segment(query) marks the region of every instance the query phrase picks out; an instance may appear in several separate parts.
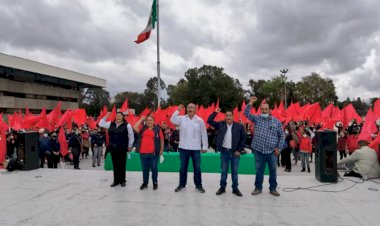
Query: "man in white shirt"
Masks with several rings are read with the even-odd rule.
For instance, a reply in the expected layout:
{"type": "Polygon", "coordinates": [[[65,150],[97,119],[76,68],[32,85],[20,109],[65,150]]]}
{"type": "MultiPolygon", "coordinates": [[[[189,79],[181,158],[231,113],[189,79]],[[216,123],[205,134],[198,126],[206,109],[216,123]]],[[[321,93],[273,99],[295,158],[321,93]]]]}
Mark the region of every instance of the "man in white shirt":
{"type": "Polygon", "coordinates": [[[208,140],[206,128],[205,124],[202,118],[196,115],[196,106],[192,103],[187,106],[187,114],[184,116],[179,116],[180,111],[185,107],[182,105],[180,105],[177,111],[172,115],[171,120],[172,123],[179,126],[180,135],[179,148],[181,165],[180,170],[180,177],[179,186],[174,190],[177,192],[184,190],[186,186],[187,181],[188,163],[191,156],[193,164],[194,172],[194,182],[197,192],[204,193],[205,191],[202,185],[201,170],[200,166],[201,162],[201,153],[207,152],[208,146],[208,140]]]}

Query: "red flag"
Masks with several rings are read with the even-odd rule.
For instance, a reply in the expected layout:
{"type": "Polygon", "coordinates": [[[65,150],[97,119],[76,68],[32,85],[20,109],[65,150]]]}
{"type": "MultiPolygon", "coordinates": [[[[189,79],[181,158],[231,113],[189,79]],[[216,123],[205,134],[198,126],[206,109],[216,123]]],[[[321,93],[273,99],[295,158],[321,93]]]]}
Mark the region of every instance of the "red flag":
{"type": "Polygon", "coordinates": [[[375,120],[379,120],[380,118],[380,98],[376,100],[374,104],[374,116],[375,120]]]}
{"type": "Polygon", "coordinates": [[[322,113],[321,108],[318,102],[310,106],[309,111],[309,121],[311,124],[313,123],[317,125],[318,124],[322,123],[322,113]]]}
{"type": "Polygon", "coordinates": [[[128,103],[128,98],[126,98],[119,111],[122,112],[126,112],[128,109],[129,108],[128,103]]]}
{"type": "Polygon", "coordinates": [[[347,127],[349,122],[353,120],[354,119],[356,119],[357,123],[361,123],[362,119],[357,113],[352,104],[349,104],[342,110],[341,115],[341,120],[344,127],[347,127]]]}
{"type": "Polygon", "coordinates": [[[322,116],[324,120],[326,120],[332,116],[332,113],[334,109],[334,106],[331,102],[322,112],[322,116]]]}
{"type": "Polygon", "coordinates": [[[28,106],[26,106],[25,115],[25,116],[29,116],[30,114],[28,106]]]}
{"type": "Polygon", "coordinates": [[[142,116],[148,116],[150,114],[151,110],[149,108],[145,108],[140,114],[140,118],[142,116]]]}
{"type": "Polygon", "coordinates": [[[46,116],[46,109],[44,109],[41,113],[41,117],[40,121],[36,124],[36,127],[42,129],[40,128],[47,129],[48,131],[49,127],[49,123],[48,120],[46,116]]]}
{"type": "Polygon", "coordinates": [[[111,112],[112,113],[108,116],[107,121],[107,122],[111,121],[115,121],[116,119],[116,108],[114,105],[111,112]]]}
{"type": "Polygon", "coordinates": [[[9,127],[11,127],[13,129],[17,131],[22,129],[22,116],[15,112],[14,112],[13,116],[9,115],[8,116],[9,127]]]}
{"type": "Polygon", "coordinates": [[[378,134],[377,138],[370,143],[369,146],[371,148],[375,150],[378,156],[378,159],[380,163],[380,152],[379,148],[380,142],[380,134],[378,134]]]}
{"type": "Polygon", "coordinates": [[[86,122],[90,129],[93,130],[97,129],[98,128],[96,123],[94,119],[91,117],[90,116],[87,120],[87,122],[86,122]]]}
{"type": "Polygon", "coordinates": [[[6,151],[7,153],[6,140],[6,128],[2,120],[2,115],[0,115],[0,162],[3,163],[5,159],[6,151]]]}
{"type": "Polygon", "coordinates": [[[74,109],[73,115],[73,119],[75,123],[79,126],[82,126],[87,120],[87,115],[85,109],[76,109],[75,111],[74,109]]]}
{"type": "Polygon", "coordinates": [[[234,121],[239,123],[240,121],[239,113],[238,108],[239,107],[235,107],[233,111],[233,119],[234,121]]]}
{"type": "Polygon", "coordinates": [[[243,102],[242,103],[240,115],[243,123],[248,123],[248,120],[244,114],[244,111],[246,107],[246,103],[244,99],[243,98],[243,102]]]}
{"type": "Polygon", "coordinates": [[[105,116],[106,116],[108,112],[106,104],[105,106],[104,104],[103,108],[100,113],[96,121],[97,124],[99,124],[100,120],[105,116]]]}
{"type": "Polygon", "coordinates": [[[61,127],[59,131],[58,138],[58,139],[60,146],[60,152],[62,156],[65,156],[68,152],[68,146],[65,134],[63,127],[61,127]]]}
{"type": "Polygon", "coordinates": [[[72,122],[72,113],[70,109],[68,109],[63,115],[58,122],[57,127],[61,127],[66,124],[66,125],[68,124],[71,129],[71,126],[70,126],[72,122]]]}
{"type": "Polygon", "coordinates": [[[377,130],[373,113],[371,109],[368,109],[367,115],[366,116],[365,121],[361,130],[361,133],[359,134],[358,141],[363,140],[370,142],[372,141],[372,134],[375,134],[377,130]]]}

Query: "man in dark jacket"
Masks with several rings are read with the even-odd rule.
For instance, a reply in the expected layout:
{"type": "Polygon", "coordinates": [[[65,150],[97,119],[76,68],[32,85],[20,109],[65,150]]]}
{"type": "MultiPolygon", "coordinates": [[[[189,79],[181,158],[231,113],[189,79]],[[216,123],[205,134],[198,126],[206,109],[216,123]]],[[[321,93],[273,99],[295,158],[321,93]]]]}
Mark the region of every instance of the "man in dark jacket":
{"type": "Polygon", "coordinates": [[[40,168],[44,168],[45,159],[49,159],[51,153],[50,144],[50,138],[47,131],[44,131],[43,135],[39,138],[39,148],[40,164],[40,168]]]}
{"type": "Polygon", "coordinates": [[[59,164],[60,154],[60,144],[57,138],[57,134],[55,132],[51,135],[50,146],[51,153],[48,159],[48,168],[57,168],[58,162],[59,164]]]}
{"type": "Polygon", "coordinates": [[[220,195],[224,193],[227,183],[226,181],[228,176],[229,164],[231,161],[231,166],[232,184],[233,194],[238,196],[242,196],[242,194],[238,188],[238,170],[239,166],[240,156],[244,148],[246,137],[245,131],[243,125],[240,124],[233,121],[233,115],[232,111],[227,111],[225,114],[225,121],[217,122],[213,121],[220,110],[218,107],[215,112],[210,115],[207,122],[211,126],[218,130],[218,133],[216,141],[216,149],[220,151],[221,163],[221,174],[220,187],[216,194],[216,195],[220,195]]]}

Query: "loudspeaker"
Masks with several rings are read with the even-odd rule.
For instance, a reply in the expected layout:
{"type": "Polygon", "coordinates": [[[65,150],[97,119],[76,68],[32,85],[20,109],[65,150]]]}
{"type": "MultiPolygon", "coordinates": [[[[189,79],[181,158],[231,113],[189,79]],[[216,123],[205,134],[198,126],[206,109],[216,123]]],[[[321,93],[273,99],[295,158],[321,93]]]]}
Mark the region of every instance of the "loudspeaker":
{"type": "Polygon", "coordinates": [[[317,131],[315,135],[316,137],[316,142],[315,165],[315,173],[316,179],[322,182],[332,182],[336,183],[337,181],[337,135],[335,131],[326,130],[324,131],[317,131]]]}
{"type": "Polygon", "coordinates": [[[17,136],[17,146],[18,158],[20,161],[20,166],[21,170],[29,170],[38,169],[39,167],[39,160],[40,162],[39,153],[39,136],[37,132],[27,132],[23,133],[18,133],[17,136]]]}

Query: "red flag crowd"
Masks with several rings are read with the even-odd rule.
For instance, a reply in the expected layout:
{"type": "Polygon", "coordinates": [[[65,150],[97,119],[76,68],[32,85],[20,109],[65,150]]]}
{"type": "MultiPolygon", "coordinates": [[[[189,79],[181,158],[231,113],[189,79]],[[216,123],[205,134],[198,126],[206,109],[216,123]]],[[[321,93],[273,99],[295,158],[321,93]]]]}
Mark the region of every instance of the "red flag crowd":
{"type": "MultiPolygon", "coordinates": [[[[379,154],[380,135],[378,136],[380,124],[380,99],[378,99],[372,108],[368,109],[368,112],[364,119],[358,115],[352,104],[347,105],[342,110],[330,103],[325,109],[322,109],[319,103],[309,103],[302,106],[300,103],[293,103],[286,109],[283,102],[276,104],[271,111],[271,115],[283,122],[284,128],[291,122],[300,138],[304,129],[313,130],[325,129],[334,130],[339,134],[343,134],[347,143],[342,144],[349,152],[354,151],[357,140],[365,140],[369,142],[369,146],[379,154]]],[[[89,134],[94,131],[98,131],[98,124],[101,119],[107,115],[108,110],[105,105],[96,119],[86,113],[85,109],[70,109],[62,112],[61,107],[60,102],[48,115],[45,108],[37,116],[30,113],[27,106],[23,115],[21,109],[17,112],[7,115],[7,122],[3,121],[3,115],[0,113],[0,164],[4,162],[6,156],[11,157],[13,145],[19,131],[38,131],[42,134],[45,133],[57,135],[60,146],[59,151],[61,157],[68,157],[68,142],[71,134],[78,130],[81,137],[84,132],[89,134]]],[[[156,123],[162,126],[165,137],[165,149],[175,150],[178,143],[179,136],[175,126],[170,122],[170,118],[179,106],[171,106],[165,109],[158,108],[155,112],[147,107],[139,115],[135,115],[128,105],[128,100],[126,100],[118,111],[124,112],[126,121],[133,126],[138,121],[141,116],[153,115],[156,123]]],[[[197,105],[196,110],[196,114],[203,119],[206,124],[209,136],[210,146],[213,147],[213,136],[215,136],[215,131],[206,123],[208,118],[219,106],[219,99],[217,103],[213,103],[207,107],[197,105]]],[[[244,124],[248,135],[247,144],[254,133],[252,124],[243,114],[246,104],[243,100],[239,110],[239,105],[232,110],[234,117],[234,121],[244,124]]],[[[111,121],[115,120],[117,110],[115,105],[112,109],[106,121],[111,121]]],[[[224,120],[224,113],[219,112],[216,117],[216,121],[224,120]]],[[[260,108],[256,109],[252,108],[251,113],[256,114],[260,114],[260,108]]],[[[184,109],[180,114],[185,115],[184,109]]],[[[266,102],[264,98],[262,104],[266,102]]],[[[105,131],[106,140],[108,139],[105,131]]]]}

